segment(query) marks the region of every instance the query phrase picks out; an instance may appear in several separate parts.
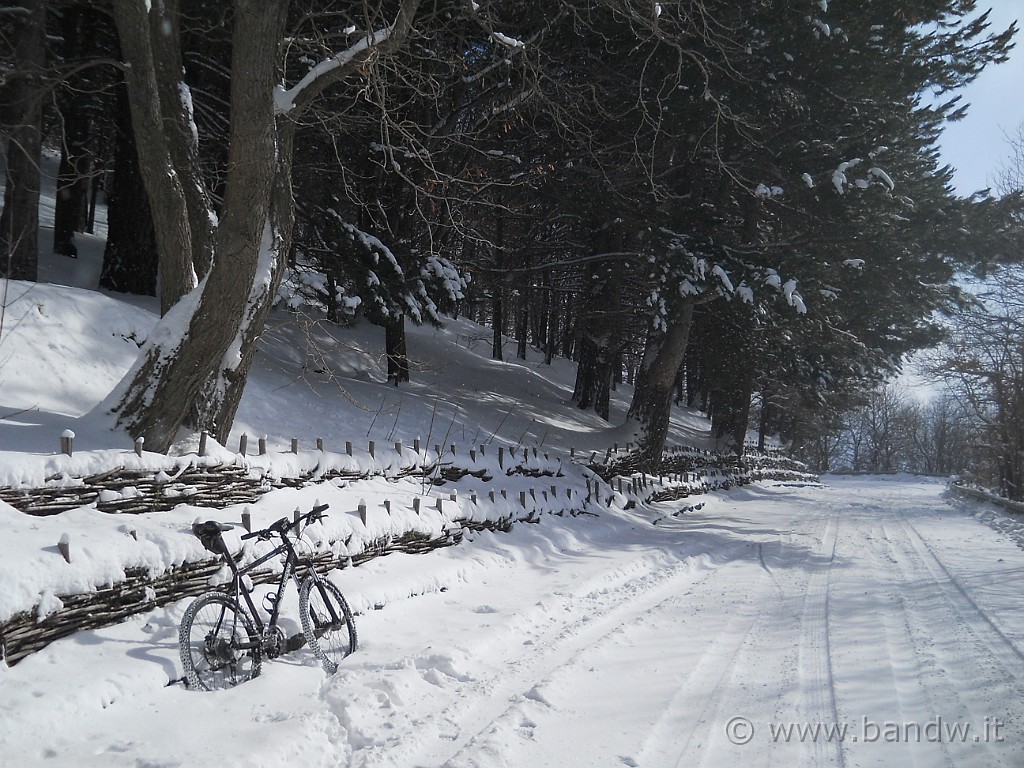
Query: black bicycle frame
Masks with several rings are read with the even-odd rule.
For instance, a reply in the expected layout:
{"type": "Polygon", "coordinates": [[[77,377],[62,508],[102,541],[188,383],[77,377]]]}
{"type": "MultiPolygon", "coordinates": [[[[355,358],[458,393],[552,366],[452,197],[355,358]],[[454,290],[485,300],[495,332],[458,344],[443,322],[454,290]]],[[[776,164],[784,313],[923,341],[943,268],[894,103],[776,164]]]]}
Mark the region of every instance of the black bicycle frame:
{"type": "MultiPolygon", "coordinates": [[[[300,558],[286,532],[281,530],[276,530],[282,542],[271,551],[240,569],[221,537],[220,542],[222,550],[233,573],[232,581],[236,604],[239,594],[243,597],[255,626],[262,639],[267,631],[277,626],[284,591],[290,579],[294,579],[298,590],[301,586],[298,575],[299,568],[305,566],[309,575],[320,585],[320,580],[311,560],[300,558]],[[251,591],[245,588],[243,578],[248,572],[285,553],[286,559],[268,621],[264,623],[251,596],[251,591]]],[[[332,601],[324,599],[334,624],[340,621],[332,601]]],[[[245,648],[249,647],[248,643],[241,643],[238,647],[245,648]]]]}
{"type": "Polygon", "coordinates": [[[279,618],[281,602],[289,580],[294,577],[297,588],[299,584],[297,574],[298,566],[305,564],[310,571],[314,570],[310,562],[300,560],[290,540],[283,532],[281,536],[282,543],[270,552],[240,569],[234,559],[224,546],[227,561],[233,573],[233,586],[236,602],[239,595],[243,597],[256,628],[262,636],[267,628],[275,627],[279,618]],[[265,625],[251,596],[251,591],[244,587],[243,576],[264,564],[286,552],[286,560],[278,586],[270,617],[265,625]]]}

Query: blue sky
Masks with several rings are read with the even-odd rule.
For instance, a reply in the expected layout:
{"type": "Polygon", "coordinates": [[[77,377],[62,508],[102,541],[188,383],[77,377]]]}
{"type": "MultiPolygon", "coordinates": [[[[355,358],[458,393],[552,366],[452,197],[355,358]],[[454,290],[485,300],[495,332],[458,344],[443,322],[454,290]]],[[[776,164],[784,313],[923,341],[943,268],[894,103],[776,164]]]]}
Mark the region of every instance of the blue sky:
{"type": "MultiPolygon", "coordinates": [[[[1024,40],[1018,31],[1017,44],[1007,63],[990,67],[962,93],[971,106],[966,119],[948,126],[940,143],[942,161],[956,168],[954,183],[959,193],[964,195],[992,185],[999,168],[1011,156],[1006,134],[1013,134],[1024,121],[1024,40]]],[[[1017,19],[1019,28],[1024,17],[1024,0],[978,0],[979,12],[992,8],[991,18],[993,29],[1001,31],[1017,19]]]]}

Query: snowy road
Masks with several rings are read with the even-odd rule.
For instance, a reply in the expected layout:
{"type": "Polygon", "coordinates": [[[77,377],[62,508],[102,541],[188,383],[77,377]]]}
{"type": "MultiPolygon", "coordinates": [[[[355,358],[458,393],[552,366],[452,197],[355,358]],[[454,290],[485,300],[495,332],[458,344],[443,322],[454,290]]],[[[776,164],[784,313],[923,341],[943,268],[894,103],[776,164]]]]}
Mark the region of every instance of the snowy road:
{"type": "Polygon", "coordinates": [[[677,517],[634,512],[520,527],[510,536],[482,534],[470,545],[422,557],[391,556],[335,576],[364,612],[358,625],[364,646],[327,681],[307,653],[265,665],[265,675],[231,691],[203,695],[163,684],[175,674],[174,629],[184,605],[53,646],[14,668],[0,671],[0,763],[15,765],[192,766],[197,765],[550,766],[794,766],[1024,766],[1024,553],[1010,538],[943,498],[940,483],[877,479],[835,480],[826,488],[750,487],[712,498],[701,511],[677,517]]]}

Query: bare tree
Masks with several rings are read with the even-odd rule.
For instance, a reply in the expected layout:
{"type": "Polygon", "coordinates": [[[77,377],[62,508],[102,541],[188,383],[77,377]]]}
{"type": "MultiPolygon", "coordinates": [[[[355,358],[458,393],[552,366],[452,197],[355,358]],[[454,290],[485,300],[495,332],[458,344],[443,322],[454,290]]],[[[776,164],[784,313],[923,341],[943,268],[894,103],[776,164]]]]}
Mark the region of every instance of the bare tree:
{"type": "Polygon", "coordinates": [[[945,357],[936,368],[936,373],[944,377],[954,394],[980,424],[979,438],[986,465],[978,468],[980,474],[1002,494],[1014,500],[1024,500],[1024,274],[1019,267],[1002,269],[995,277],[995,287],[979,295],[980,300],[960,316],[945,357]]]}

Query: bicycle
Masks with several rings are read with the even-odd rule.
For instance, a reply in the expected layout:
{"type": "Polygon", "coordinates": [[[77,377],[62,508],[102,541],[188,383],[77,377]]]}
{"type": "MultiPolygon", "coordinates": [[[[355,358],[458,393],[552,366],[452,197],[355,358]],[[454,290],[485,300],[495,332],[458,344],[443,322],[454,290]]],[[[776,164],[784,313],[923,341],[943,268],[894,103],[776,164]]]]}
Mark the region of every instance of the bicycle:
{"type": "Polygon", "coordinates": [[[267,528],[242,535],[241,540],[256,539],[267,541],[276,536],[282,541],[276,548],[242,568],[224,542],[223,533],[235,526],[214,521],[193,523],[192,531],[207,550],[225,558],[233,574],[228,591],[215,591],[202,594],[191,603],[184,613],[179,630],[179,649],[188,687],[204,690],[231,687],[259,675],[263,657],[272,659],[308,644],[328,674],[334,674],[340,660],[357,650],[357,636],[353,616],[343,595],[336,585],[316,572],[311,560],[299,556],[288,534],[323,519],[324,504],[293,520],[281,518],[267,528]],[[263,601],[270,618],[264,623],[251,597],[252,588],[246,588],[246,574],[280,555],[284,555],[284,566],[276,591],[268,593],[263,601]],[[286,639],[278,623],[281,599],[289,581],[294,581],[299,593],[299,612],[303,634],[286,639]],[[306,571],[300,581],[299,569],[306,571]]]}

